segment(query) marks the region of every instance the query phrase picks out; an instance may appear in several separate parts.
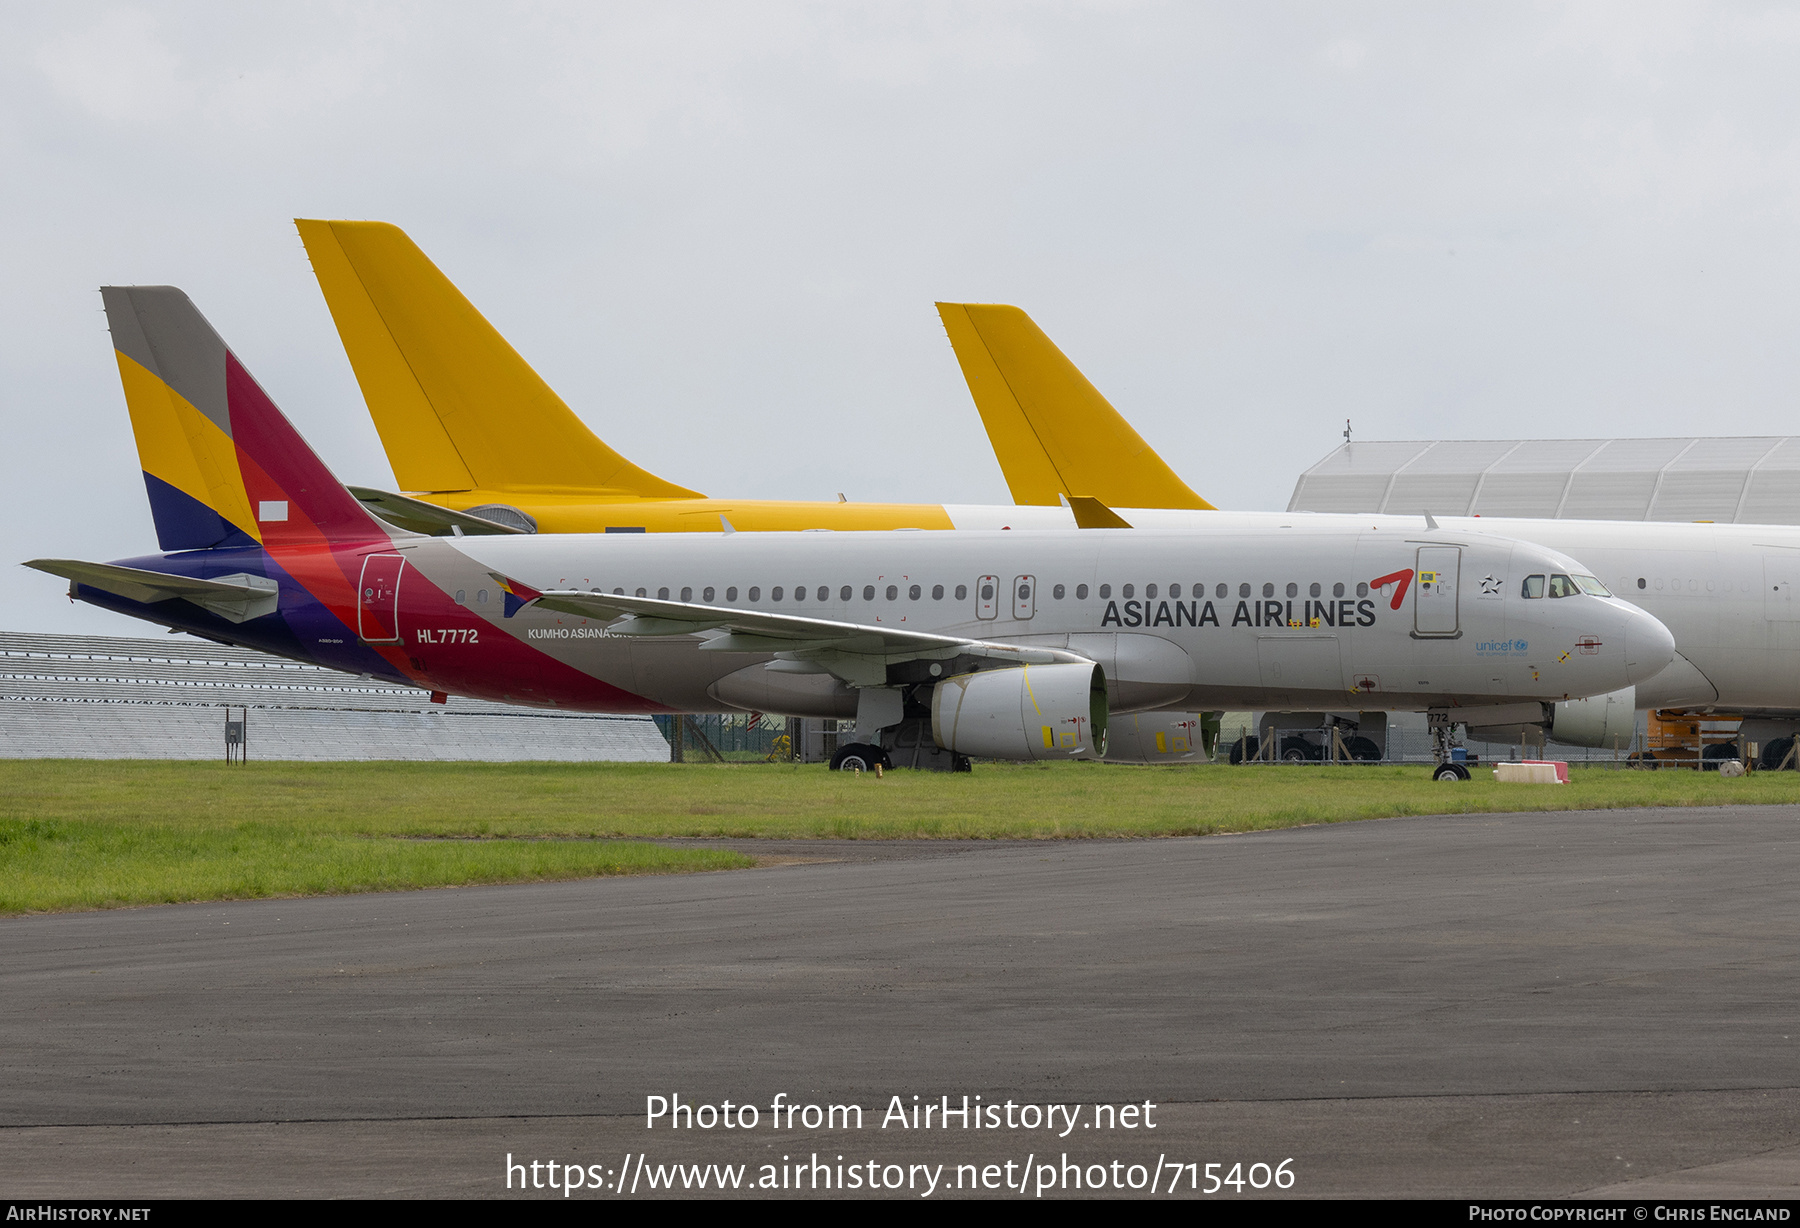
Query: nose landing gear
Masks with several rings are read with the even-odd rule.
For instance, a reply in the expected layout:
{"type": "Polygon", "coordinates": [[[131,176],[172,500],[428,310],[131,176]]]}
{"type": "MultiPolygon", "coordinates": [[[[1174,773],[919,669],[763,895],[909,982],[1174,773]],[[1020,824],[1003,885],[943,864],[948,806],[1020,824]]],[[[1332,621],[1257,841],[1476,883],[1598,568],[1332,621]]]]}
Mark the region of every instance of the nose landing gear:
{"type": "Polygon", "coordinates": [[[1428,727],[1432,742],[1434,760],[1436,764],[1432,776],[1433,781],[1467,781],[1472,778],[1465,762],[1455,752],[1462,749],[1453,741],[1454,725],[1447,713],[1440,711],[1427,711],[1428,727]]]}

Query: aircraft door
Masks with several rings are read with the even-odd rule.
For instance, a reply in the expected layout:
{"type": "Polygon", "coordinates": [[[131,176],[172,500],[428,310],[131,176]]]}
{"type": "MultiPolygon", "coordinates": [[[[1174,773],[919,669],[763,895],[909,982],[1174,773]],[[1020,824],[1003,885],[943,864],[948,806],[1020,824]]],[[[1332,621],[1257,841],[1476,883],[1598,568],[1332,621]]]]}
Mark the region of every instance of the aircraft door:
{"type": "Polygon", "coordinates": [[[400,641],[398,614],[398,597],[400,578],[405,565],[404,557],[396,554],[378,554],[365,557],[358,593],[359,638],[368,643],[396,643],[400,641]]]}
{"type": "Polygon", "coordinates": [[[1033,617],[1035,610],[1035,577],[1027,575],[1016,577],[1013,586],[1013,618],[1020,620],[1027,620],[1033,617]]]}
{"type": "Polygon", "coordinates": [[[977,614],[978,619],[991,620],[997,618],[998,604],[998,580],[996,576],[980,576],[976,590],[978,603],[977,614]]]}
{"type": "Polygon", "coordinates": [[[1452,546],[1423,546],[1418,549],[1415,588],[1415,637],[1454,637],[1459,635],[1458,598],[1461,548],[1452,546]]]}

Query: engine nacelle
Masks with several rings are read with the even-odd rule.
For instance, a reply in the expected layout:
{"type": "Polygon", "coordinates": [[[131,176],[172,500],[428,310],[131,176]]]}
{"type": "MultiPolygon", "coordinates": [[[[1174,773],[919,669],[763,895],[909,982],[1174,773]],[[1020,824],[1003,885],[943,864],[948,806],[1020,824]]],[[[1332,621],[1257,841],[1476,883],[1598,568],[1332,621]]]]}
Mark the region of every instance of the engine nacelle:
{"type": "Polygon", "coordinates": [[[943,748],[966,755],[1017,760],[1100,758],[1106,754],[1108,706],[1104,671],[1096,664],[1058,663],[986,670],[945,679],[933,688],[931,710],[933,739],[943,748]]]}
{"type": "Polygon", "coordinates": [[[1597,748],[1622,747],[1630,744],[1636,733],[1635,687],[1628,687],[1621,690],[1588,698],[1556,702],[1549,734],[1553,740],[1564,744],[1597,748]]]}
{"type": "Polygon", "coordinates": [[[1107,733],[1106,762],[1134,764],[1206,762],[1210,760],[1217,732],[1218,713],[1211,714],[1210,722],[1205,714],[1194,712],[1146,712],[1111,717],[1107,733]]]}

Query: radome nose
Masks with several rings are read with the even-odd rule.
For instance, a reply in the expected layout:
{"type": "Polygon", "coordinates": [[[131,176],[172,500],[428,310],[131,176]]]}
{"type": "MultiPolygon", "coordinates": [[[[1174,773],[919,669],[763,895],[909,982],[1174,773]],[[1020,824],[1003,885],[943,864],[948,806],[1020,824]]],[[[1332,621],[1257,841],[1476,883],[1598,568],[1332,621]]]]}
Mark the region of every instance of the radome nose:
{"type": "Polygon", "coordinates": [[[1628,615],[1624,628],[1626,675],[1633,684],[1649,679],[1667,667],[1676,656],[1676,644],[1673,636],[1660,620],[1635,606],[1624,605],[1628,615]]]}

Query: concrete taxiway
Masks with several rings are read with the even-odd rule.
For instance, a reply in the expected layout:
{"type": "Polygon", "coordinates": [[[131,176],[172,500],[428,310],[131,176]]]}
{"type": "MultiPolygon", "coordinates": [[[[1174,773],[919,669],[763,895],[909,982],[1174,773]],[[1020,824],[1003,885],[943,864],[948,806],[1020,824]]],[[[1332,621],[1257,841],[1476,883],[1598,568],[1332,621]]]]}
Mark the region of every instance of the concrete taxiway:
{"type": "Polygon", "coordinates": [[[505,1194],[504,1156],[578,1163],[615,1184],[630,1152],[661,1162],[778,1163],[781,1156],[983,1165],[1066,1154],[1079,1163],[1292,1163],[1295,1194],[1795,1196],[1800,1181],[1800,806],[1397,819],[1208,839],[1031,843],[746,843],[788,864],[735,873],[130,910],[0,921],[0,1170],[13,1197],[242,1194],[505,1194]],[[1155,1102],[1156,1131],[880,1130],[891,1096],[1071,1104],[1155,1102]],[[645,1096],[679,1093],[690,1102],[764,1105],[753,1131],[644,1129],[645,1096]],[[864,1105],[864,1130],[770,1130],[766,1108],[780,1092],[790,1101],[864,1105]]]}

